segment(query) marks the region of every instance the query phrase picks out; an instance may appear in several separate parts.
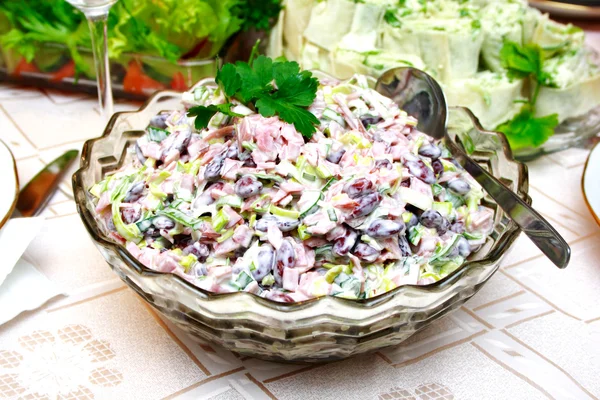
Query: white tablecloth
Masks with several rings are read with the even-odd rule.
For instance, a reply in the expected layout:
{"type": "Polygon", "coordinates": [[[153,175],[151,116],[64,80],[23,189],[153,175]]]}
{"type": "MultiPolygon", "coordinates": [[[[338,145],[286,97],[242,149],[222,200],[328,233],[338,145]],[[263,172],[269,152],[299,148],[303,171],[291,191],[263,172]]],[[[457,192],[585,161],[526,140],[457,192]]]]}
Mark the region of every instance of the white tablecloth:
{"type": "MultiPolygon", "coordinates": [[[[209,343],[197,344],[156,314],[114,275],[91,241],[76,212],[68,175],[44,213],[47,218],[43,229],[26,251],[25,258],[69,294],[54,300],[37,311],[27,313],[0,327],[0,398],[47,399],[295,399],[534,399],[555,398],[592,399],[600,397],[600,232],[585,206],[581,190],[581,177],[587,150],[573,149],[529,163],[533,205],[548,218],[572,246],[572,264],[565,270],[558,270],[523,236],[486,287],[463,307],[398,347],[336,363],[317,366],[284,365],[240,357],[209,343]]],[[[81,149],[84,140],[100,135],[103,125],[96,108],[96,98],[57,92],[18,88],[0,84],[0,137],[10,146],[17,160],[20,181],[23,186],[39,169],[67,149],[81,149]]],[[[118,104],[117,109],[132,109],[135,104],[118,104]]]]}

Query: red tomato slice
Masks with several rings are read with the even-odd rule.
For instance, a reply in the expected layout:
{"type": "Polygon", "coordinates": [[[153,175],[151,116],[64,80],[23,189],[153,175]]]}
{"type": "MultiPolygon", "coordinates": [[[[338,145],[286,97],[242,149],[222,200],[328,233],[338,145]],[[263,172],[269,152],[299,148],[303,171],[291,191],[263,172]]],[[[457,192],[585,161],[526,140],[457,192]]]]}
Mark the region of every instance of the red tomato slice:
{"type": "Polygon", "coordinates": [[[27,62],[23,57],[19,62],[15,69],[13,73],[15,76],[19,76],[24,73],[40,72],[38,68],[32,63],[27,62]]]}
{"type": "Polygon", "coordinates": [[[146,94],[144,90],[157,90],[164,89],[164,85],[143,73],[140,63],[133,59],[129,64],[126,75],[123,81],[123,87],[126,92],[137,94],[146,94]]]}
{"type": "Polygon", "coordinates": [[[52,73],[51,78],[50,80],[54,82],[58,82],[66,78],[69,78],[75,76],[75,63],[71,60],[66,64],[58,70],[56,72],[52,73]]]}
{"type": "Polygon", "coordinates": [[[184,76],[182,72],[178,72],[176,73],[175,73],[172,80],[170,84],[170,87],[174,90],[180,91],[184,91],[188,89],[188,85],[186,83],[184,76]]]}

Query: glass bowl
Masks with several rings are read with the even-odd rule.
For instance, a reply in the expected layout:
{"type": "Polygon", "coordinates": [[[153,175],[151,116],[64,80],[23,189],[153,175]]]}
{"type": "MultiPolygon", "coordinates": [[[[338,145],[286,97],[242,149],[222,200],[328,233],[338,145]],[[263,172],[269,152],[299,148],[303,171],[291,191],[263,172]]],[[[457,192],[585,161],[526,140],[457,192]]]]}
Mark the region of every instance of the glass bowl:
{"type": "Polygon", "coordinates": [[[589,147],[594,138],[600,133],[600,105],[580,116],[567,119],[555,128],[555,133],[547,141],[537,148],[523,148],[516,151],[514,155],[516,159],[524,162],[533,160],[543,155],[555,153],[573,147],[589,147]]]}
{"type": "MultiPolygon", "coordinates": [[[[82,149],[81,168],[73,175],[73,187],[78,211],[86,228],[105,259],[122,280],[164,316],[192,336],[211,341],[239,354],[277,361],[300,362],[319,362],[337,360],[400,343],[418,331],[458,308],[482,287],[498,268],[501,260],[520,233],[519,229],[488,196],[483,203],[495,210],[494,229],[487,241],[465,264],[445,278],[433,284],[422,286],[402,286],[376,297],[362,300],[351,300],[327,296],[296,303],[275,302],[246,292],[217,294],[205,291],[176,275],[154,271],[144,266],[121,245],[110,239],[94,210],[94,205],[88,189],[105,174],[118,168],[133,157],[128,148],[143,134],[151,117],[160,111],[179,108],[180,93],[165,91],[156,93],[139,111],[116,113],[111,119],[102,137],[87,141],[82,149]]],[[[450,110],[449,131],[454,141],[458,136],[471,156],[530,204],[526,166],[514,160],[504,135],[482,130],[473,114],[465,108],[454,108],[450,110]]]]}

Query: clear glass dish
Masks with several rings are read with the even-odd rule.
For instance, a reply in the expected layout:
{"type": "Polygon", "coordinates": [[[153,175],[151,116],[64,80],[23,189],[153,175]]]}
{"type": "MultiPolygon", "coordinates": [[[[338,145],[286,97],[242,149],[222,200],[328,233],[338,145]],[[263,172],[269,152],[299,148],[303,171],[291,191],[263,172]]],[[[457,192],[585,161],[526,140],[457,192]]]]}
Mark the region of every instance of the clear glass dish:
{"type": "Polygon", "coordinates": [[[600,105],[582,116],[570,118],[561,123],[555,130],[555,134],[539,147],[535,148],[524,148],[514,152],[515,158],[521,161],[530,161],[543,155],[553,153],[573,147],[587,147],[590,140],[600,133],[600,105]]]}
{"type": "MultiPolygon", "coordinates": [[[[201,79],[215,75],[222,61],[219,56],[210,58],[182,60],[175,62],[159,57],[140,54],[124,53],[117,59],[110,59],[111,79],[114,97],[145,100],[158,90],[171,89],[181,91],[186,90],[201,79]]],[[[24,58],[12,50],[0,47],[0,80],[29,85],[97,94],[97,85],[93,67],[89,71],[89,75],[83,74],[76,78],[74,66],[67,46],[49,43],[39,49],[31,63],[27,63],[24,58]]],[[[79,48],[79,52],[86,65],[93,66],[93,56],[90,49],[79,48]]],[[[227,43],[219,54],[224,57],[230,44],[227,43]]]]}
{"type": "MultiPolygon", "coordinates": [[[[100,251],[113,270],[146,301],[167,318],[193,336],[209,340],[237,353],[270,360],[294,362],[318,362],[336,360],[400,343],[416,332],[459,307],[479,290],[498,268],[501,260],[519,234],[519,229],[489,197],[484,200],[487,206],[495,209],[494,229],[486,244],[462,266],[444,279],[426,286],[402,286],[376,297],[363,300],[349,300],[328,296],[297,303],[279,303],[244,292],[217,294],[202,290],[176,275],[150,270],[133,257],[124,247],[110,239],[96,215],[89,188],[107,173],[130,161],[131,152],[127,151],[143,133],[151,117],[160,111],[179,107],[180,95],[175,92],[164,91],[156,94],[138,111],[117,113],[111,119],[102,137],[86,142],[83,149],[80,169],[73,175],[73,186],[78,210],[85,226],[100,251]]],[[[453,108],[450,112],[449,132],[453,140],[458,136],[475,159],[529,203],[527,168],[514,160],[503,135],[482,130],[469,109],[453,108]]]]}

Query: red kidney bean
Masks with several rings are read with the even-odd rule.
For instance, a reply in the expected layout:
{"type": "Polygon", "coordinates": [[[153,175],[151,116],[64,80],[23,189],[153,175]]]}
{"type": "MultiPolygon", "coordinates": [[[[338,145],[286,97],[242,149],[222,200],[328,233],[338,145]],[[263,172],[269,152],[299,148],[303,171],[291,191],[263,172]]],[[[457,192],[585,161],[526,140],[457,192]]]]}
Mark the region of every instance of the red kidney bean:
{"type": "Polygon", "coordinates": [[[442,174],[444,170],[444,168],[442,162],[438,159],[432,161],[432,166],[434,173],[436,177],[442,174]]]}
{"type": "Polygon", "coordinates": [[[393,164],[387,159],[380,159],[382,160],[377,160],[375,163],[374,169],[385,169],[392,170],[393,168],[393,164]]]}
{"type": "Polygon", "coordinates": [[[422,160],[419,159],[414,161],[407,161],[405,164],[408,168],[411,174],[426,183],[431,184],[435,183],[435,176],[433,171],[428,167],[425,164],[422,160]]]}
{"type": "Polygon", "coordinates": [[[290,242],[287,240],[283,240],[281,245],[276,252],[276,263],[273,272],[274,277],[277,284],[282,285],[283,274],[284,268],[293,268],[295,265],[295,257],[296,257],[294,249],[290,242]]]}
{"type": "Polygon", "coordinates": [[[174,221],[169,218],[165,216],[157,216],[153,218],[152,223],[157,229],[167,229],[165,230],[173,229],[176,225],[174,221]]]}
{"type": "Polygon", "coordinates": [[[130,187],[125,196],[123,200],[123,202],[129,203],[134,202],[138,200],[142,197],[143,192],[145,188],[145,183],[144,181],[140,181],[136,183],[135,183],[130,187]]]}
{"type": "Polygon", "coordinates": [[[441,155],[441,149],[437,146],[433,144],[425,143],[419,148],[418,153],[419,155],[433,159],[438,159],[441,155]]]}
{"type": "Polygon", "coordinates": [[[336,151],[332,151],[327,155],[326,160],[332,163],[337,164],[339,163],[344,154],[345,154],[346,150],[342,148],[341,148],[336,151]]]}
{"type": "Polygon", "coordinates": [[[358,243],[352,253],[356,256],[362,260],[369,262],[373,262],[379,257],[380,253],[379,251],[365,243],[358,243]]]}
{"type": "Polygon", "coordinates": [[[344,192],[346,192],[350,198],[354,199],[361,196],[371,193],[375,191],[375,185],[369,180],[365,178],[359,178],[347,183],[344,187],[344,192]]]}
{"type": "Polygon", "coordinates": [[[209,256],[210,252],[209,247],[205,244],[198,242],[196,242],[190,245],[189,245],[183,249],[183,254],[186,255],[191,254],[197,257],[198,261],[202,263],[206,261],[209,256]]]}
{"type": "Polygon", "coordinates": [[[236,181],[235,186],[235,193],[241,197],[246,198],[251,197],[259,193],[263,189],[263,184],[255,177],[251,175],[244,175],[236,181]]]}
{"type": "Polygon", "coordinates": [[[141,215],[141,211],[137,208],[132,207],[128,208],[123,208],[121,209],[121,213],[122,219],[125,224],[131,224],[136,222],[140,219],[141,215]]]}
{"type": "Polygon", "coordinates": [[[393,236],[398,234],[404,231],[405,225],[403,221],[398,221],[381,219],[377,219],[371,223],[365,232],[368,235],[375,238],[385,238],[393,236]]]}
{"type": "Polygon", "coordinates": [[[349,217],[352,218],[356,218],[364,216],[369,214],[378,206],[382,199],[382,196],[377,192],[358,198],[358,204],[350,214],[349,217]]]}
{"type": "Polygon", "coordinates": [[[334,242],[333,249],[334,253],[339,254],[337,255],[343,256],[347,255],[354,246],[358,238],[358,234],[354,230],[347,228],[345,235],[339,238],[334,242]]]}
{"type": "Polygon", "coordinates": [[[447,187],[453,192],[459,195],[463,195],[467,194],[470,190],[471,188],[469,184],[464,180],[459,178],[456,178],[451,180],[447,183],[447,187]]]}
{"type": "Polygon", "coordinates": [[[273,270],[273,266],[275,262],[275,252],[273,248],[268,244],[263,244],[259,249],[257,256],[257,265],[255,265],[255,270],[251,271],[253,276],[257,281],[261,280],[273,270]]]}
{"type": "Polygon", "coordinates": [[[402,235],[400,235],[398,241],[399,247],[403,256],[408,256],[412,254],[412,250],[406,236],[402,235]]]}
{"type": "Polygon", "coordinates": [[[220,178],[222,169],[224,162],[224,157],[218,156],[213,159],[207,166],[205,170],[204,175],[205,180],[210,181],[214,181],[220,178]]]}

